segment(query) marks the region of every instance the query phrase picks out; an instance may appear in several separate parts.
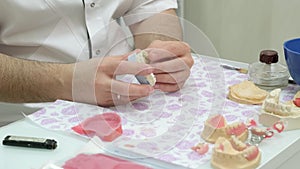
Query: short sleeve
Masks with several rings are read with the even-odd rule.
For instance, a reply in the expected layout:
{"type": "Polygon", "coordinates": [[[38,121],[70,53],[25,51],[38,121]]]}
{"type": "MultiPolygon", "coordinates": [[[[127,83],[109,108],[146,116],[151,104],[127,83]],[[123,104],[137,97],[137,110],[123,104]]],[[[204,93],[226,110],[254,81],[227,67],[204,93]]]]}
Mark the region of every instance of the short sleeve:
{"type": "Polygon", "coordinates": [[[133,0],[132,4],[130,8],[123,17],[126,25],[131,25],[141,21],[157,13],[170,9],[177,9],[178,7],[177,0],[133,0]]]}

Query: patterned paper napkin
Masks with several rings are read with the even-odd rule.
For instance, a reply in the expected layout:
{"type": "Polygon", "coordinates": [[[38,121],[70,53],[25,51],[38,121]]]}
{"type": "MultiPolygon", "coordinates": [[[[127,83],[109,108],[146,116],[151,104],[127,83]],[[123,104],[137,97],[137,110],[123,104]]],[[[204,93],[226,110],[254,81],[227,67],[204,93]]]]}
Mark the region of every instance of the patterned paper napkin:
{"type": "MultiPolygon", "coordinates": [[[[198,168],[203,164],[210,160],[212,144],[208,153],[200,155],[190,149],[198,143],[203,141],[200,137],[204,122],[210,115],[219,113],[223,114],[228,123],[239,121],[244,121],[250,118],[256,118],[260,110],[260,106],[245,105],[236,103],[231,101],[226,98],[229,86],[240,82],[248,78],[247,74],[242,74],[236,71],[222,69],[218,60],[205,57],[200,57],[194,56],[195,63],[192,69],[190,77],[182,90],[174,93],[164,93],[157,91],[149,97],[141,99],[127,105],[110,108],[104,108],[96,106],[59,100],[29,116],[29,118],[41,126],[47,129],[72,132],[71,128],[77,125],[83,120],[94,115],[112,111],[116,112],[121,116],[122,120],[123,135],[113,142],[109,143],[103,143],[104,148],[113,146],[134,152],[153,157],[160,160],[189,168],[198,168]]],[[[299,86],[293,85],[289,85],[282,93],[282,100],[291,100],[296,90],[299,90],[299,86]]],[[[125,77],[125,81],[130,81],[130,78],[125,77]]]]}

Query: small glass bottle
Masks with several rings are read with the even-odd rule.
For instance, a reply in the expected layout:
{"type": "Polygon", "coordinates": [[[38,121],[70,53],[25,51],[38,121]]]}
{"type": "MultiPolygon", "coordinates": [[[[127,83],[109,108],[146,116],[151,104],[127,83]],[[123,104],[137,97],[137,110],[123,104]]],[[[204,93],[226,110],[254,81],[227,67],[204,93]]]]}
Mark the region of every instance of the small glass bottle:
{"type": "Polygon", "coordinates": [[[278,63],[278,54],[276,51],[272,50],[264,50],[260,52],[259,58],[259,62],[256,62],[249,65],[249,69],[248,73],[249,77],[249,80],[253,81],[257,86],[263,89],[268,90],[272,90],[278,88],[282,88],[288,85],[289,74],[288,69],[284,66],[278,63]]]}

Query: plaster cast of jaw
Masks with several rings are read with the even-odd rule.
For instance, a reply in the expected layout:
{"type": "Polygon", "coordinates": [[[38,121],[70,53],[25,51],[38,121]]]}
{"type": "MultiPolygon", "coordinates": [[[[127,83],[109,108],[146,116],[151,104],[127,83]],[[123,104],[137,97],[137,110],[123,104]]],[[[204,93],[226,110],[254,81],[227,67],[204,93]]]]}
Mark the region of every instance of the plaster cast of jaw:
{"type": "Polygon", "coordinates": [[[219,169],[251,169],[255,168],[260,164],[261,158],[261,154],[257,146],[250,145],[246,145],[246,144],[242,142],[234,136],[231,136],[231,141],[223,137],[219,137],[216,142],[212,153],[211,164],[214,168],[219,169]]]}
{"type": "MultiPolygon", "coordinates": [[[[137,53],[138,52],[132,53],[132,54],[128,56],[128,61],[133,62],[143,63],[150,64],[150,61],[148,57],[148,52],[144,50],[141,50],[141,51],[137,53]]],[[[152,86],[154,86],[156,82],[156,79],[154,74],[152,73],[146,76],[138,75],[135,76],[139,83],[142,84],[148,84],[152,86]]]]}
{"type": "Polygon", "coordinates": [[[285,126],[285,129],[288,130],[299,129],[300,127],[300,108],[294,105],[291,101],[286,103],[280,102],[279,97],[280,97],[281,89],[276,89],[272,91],[271,91],[265,100],[262,105],[262,112],[259,117],[259,122],[265,126],[271,126],[275,123],[279,121],[282,121],[287,122],[287,126],[285,126]]]}
{"type": "MultiPolygon", "coordinates": [[[[143,50],[141,51],[137,54],[137,62],[142,63],[144,63],[149,64],[150,62],[149,58],[148,57],[148,52],[147,52],[143,50]]],[[[156,82],[156,79],[153,73],[150,74],[146,76],[145,76],[147,81],[148,81],[151,86],[154,86],[156,82]]]]}
{"type": "Polygon", "coordinates": [[[231,139],[231,136],[234,135],[240,140],[243,142],[247,140],[248,136],[247,127],[243,122],[236,122],[229,125],[226,124],[226,122],[225,118],[221,115],[218,114],[206,120],[205,124],[204,129],[201,134],[201,137],[206,141],[210,143],[215,143],[216,141],[219,137],[223,137],[227,139],[231,139]]]}

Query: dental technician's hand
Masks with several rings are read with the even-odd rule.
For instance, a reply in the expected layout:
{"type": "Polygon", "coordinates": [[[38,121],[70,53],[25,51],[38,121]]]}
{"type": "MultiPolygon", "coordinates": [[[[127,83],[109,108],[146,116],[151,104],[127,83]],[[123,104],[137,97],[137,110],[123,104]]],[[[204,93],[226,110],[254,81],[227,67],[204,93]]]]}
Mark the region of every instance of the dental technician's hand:
{"type": "Polygon", "coordinates": [[[140,63],[136,63],[127,61],[128,54],[122,56],[117,56],[98,58],[92,59],[87,61],[81,62],[74,64],[73,85],[72,100],[86,103],[95,104],[106,107],[115,105],[124,104],[136,99],[147,96],[155,90],[149,85],[145,85],[133,84],[120,81],[115,79],[116,75],[131,74],[147,75],[153,72],[154,70],[151,66],[146,64],[140,63]]]}
{"type": "Polygon", "coordinates": [[[190,74],[190,70],[194,63],[194,61],[191,55],[190,49],[189,45],[183,42],[179,41],[164,41],[156,40],[151,43],[146,50],[149,52],[149,57],[150,63],[155,69],[154,73],[157,81],[154,87],[155,89],[159,89],[165,92],[173,92],[178,90],[182,88],[185,82],[188,78],[190,74]]]}

